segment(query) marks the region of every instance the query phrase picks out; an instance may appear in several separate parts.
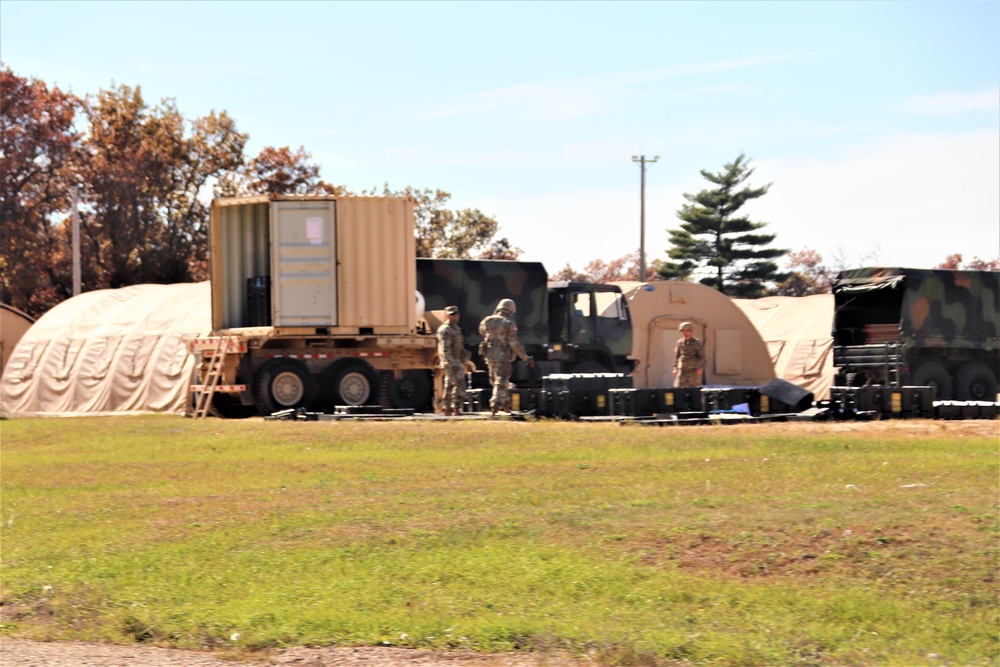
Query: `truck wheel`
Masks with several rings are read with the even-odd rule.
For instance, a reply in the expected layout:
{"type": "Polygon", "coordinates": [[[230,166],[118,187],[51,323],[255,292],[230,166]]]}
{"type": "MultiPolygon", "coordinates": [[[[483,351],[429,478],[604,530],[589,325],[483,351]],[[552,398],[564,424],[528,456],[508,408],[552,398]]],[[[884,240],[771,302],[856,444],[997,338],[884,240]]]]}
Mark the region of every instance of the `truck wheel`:
{"type": "Polygon", "coordinates": [[[432,394],[432,384],[429,371],[419,370],[409,370],[403,372],[403,377],[398,380],[392,372],[383,373],[384,392],[390,408],[405,408],[417,411],[425,410],[431,404],[432,394]]]}
{"type": "Polygon", "coordinates": [[[254,397],[259,412],[265,416],[281,410],[304,407],[309,407],[315,399],[316,386],[305,364],[294,359],[275,358],[265,362],[256,373],[254,385],[254,397]]]}
{"type": "Polygon", "coordinates": [[[369,405],[377,401],[375,389],[378,385],[378,379],[375,369],[368,363],[359,359],[339,359],[328,366],[321,376],[320,385],[321,397],[320,401],[323,408],[332,412],[336,407],[345,405],[354,406],[369,405]]]}
{"type": "Polygon", "coordinates": [[[989,368],[980,363],[974,362],[966,365],[961,368],[956,377],[957,395],[960,400],[973,401],[984,401],[995,402],[997,398],[998,386],[997,379],[989,368]]]}
{"type": "Polygon", "coordinates": [[[911,378],[913,386],[932,386],[935,390],[935,400],[952,400],[952,385],[951,378],[946,369],[940,363],[934,362],[926,362],[917,367],[911,378]]]}

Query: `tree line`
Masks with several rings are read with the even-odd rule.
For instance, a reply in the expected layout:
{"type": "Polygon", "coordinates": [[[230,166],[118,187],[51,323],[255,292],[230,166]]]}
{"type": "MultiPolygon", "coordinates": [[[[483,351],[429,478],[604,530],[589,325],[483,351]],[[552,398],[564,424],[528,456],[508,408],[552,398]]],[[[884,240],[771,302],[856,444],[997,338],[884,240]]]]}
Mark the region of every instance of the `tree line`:
{"type": "MultiPolygon", "coordinates": [[[[224,110],[193,119],[184,116],[171,98],[151,107],[138,87],[119,85],[81,98],[35,79],[20,77],[0,63],[0,301],[36,317],[73,294],[71,210],[76,209],[81,231],[81,280],[84,291],[146,283],[172,283],[205,280],[208,275],[208,219],[210,198],[266,194],[354,194],[345,187],[324,181],[306,149],[266,146],[255,157],[245,153],[248,136],[224,110]]],[[[768,223],[753,221],[742,210],[746,203],[765,195],[772,184],[754,187],[747,184],[754,171],[744,153],[718,172],[700,171],[710,185],[694,194],[683,194],[686,202],[676,214],[681,224],[671,231],[667,259],[649,261],[647,275],[657,279],[696,280],[733,297],[750,298],[774,294],[796,296],[828,292],[833,273],[814,249],[794,251],[772,247],[777,235],[764,231],[768,223]],[[785,257],[784,271],[776,262],[785,257]]],[[[447,190],[407,187],[395,191],[387,185],[360,191],[359,195],[409,196],[414,200],[417,254],[422,257],[517,259],[523,252],[501,235],[498,221],[476,209],[450,210],[447,190]]],[[[568,265],[551,275],[552,279],[606,282],[639,279],[639,250],[613,260],[595,259],[579,271],[568,265]]],[[[950,255],[937,268],[999,269],[1000,259],[962,263],[961,255],[950,255]]]]}
{"type": "MultiPolygon", "coordinates": [[[[85,291],[144,283],[172,283],[205,280],[208,275],[207,230],[210,198],[262,194],[352,194],[346,187],[324,181],[306,149],[268,146],[255,156],[245,154],[248,137],[225,110],[194,118],[185,117],[170,98],[150,106],[139,87],[119,85],[82,98],[36,79],[19,76],[0,63],[0,301],[36,317],[73,294],[72,213],[75,201],[80,229],[82,286],[85,291]]],[[[450,192],[408,187],[395,191],[386,184],[380,191],[362,191],[358,195],[405,195],[414,198],[418,256],[432,257],[474,257],[515,260],[522,251],[500,235],[498,221],[476,209],[450,210],[450,192]]]]}

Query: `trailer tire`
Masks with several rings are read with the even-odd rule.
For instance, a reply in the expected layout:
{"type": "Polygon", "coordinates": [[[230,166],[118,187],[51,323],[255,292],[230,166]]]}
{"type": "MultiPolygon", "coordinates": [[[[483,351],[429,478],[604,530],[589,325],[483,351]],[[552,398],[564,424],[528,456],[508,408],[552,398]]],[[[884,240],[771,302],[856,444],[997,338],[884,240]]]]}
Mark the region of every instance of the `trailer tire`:
{"type": "Polygon", "coordinates": [[[268,415],[281,410],[311,406],[315,399],[316,391],[315,383],[305,364],[295,359],[277,358],[266,361],[256,372],[254,384],[254,397],[259,414],[268,415]]]}
{"type": "Polygon", "coordinates": [[[320,402],[323,408],[331,412],[338,406],[359,406],[377,403],[378,376],[373,367],[367,362],[360,359],[345,358],[335,361],[324,370],[320,380],[320,402]]]}
{"type": "Polygon", "coordinates": [[[973,362],[962,367],[956,377],[956,394],[960,400],[971,401],[983,401],[996,402],[998,386],[997,379],[988,367],[978,362],[973,362]]]}
{"type": "Polygon", "coordinates": [[[422,411],[430,406],[432,398],[432,380],[429,372],[422,370],[408,370],[403,372],[403,377],[398,380],[393,372],[382,373],[384,392],[389,408],[401,408],[422,411]]]}
{"type": "Polygon", "coordinates": [[[952,383],[951,378],[944,366],[936,362],[926,362],[917,367],[911,377],[912,384],[915,386],[932,386],[935,390],[935,400],[952,400],[952,383]]]}

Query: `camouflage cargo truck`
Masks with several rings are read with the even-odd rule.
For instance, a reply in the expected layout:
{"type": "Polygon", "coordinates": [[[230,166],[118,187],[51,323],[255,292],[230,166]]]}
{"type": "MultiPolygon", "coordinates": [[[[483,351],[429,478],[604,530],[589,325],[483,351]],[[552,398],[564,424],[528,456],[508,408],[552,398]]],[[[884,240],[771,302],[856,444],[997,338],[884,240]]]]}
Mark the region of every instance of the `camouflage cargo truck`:
{"type": "MultiPolygon", "coordinates": [[[[514,365],[513,381],[521,386],[541,385],[541,377],[556,373],[632,372],[634,363],[627,357],[631,353],[632,329],[627,304],[618,286],[573,282],[548,282],[547,272],[541,263],[493,260],[422,259],[417,259],[417,287],[425,302],[426,311],[439,311],[450,305],[457,305],[461,311],[460,326],[464,334],[466,345],[480,369],[487,367],[477,350],[482,338],[478,329],[481,319],[493,313],[500,299],[510,298],[515,301],[519,339],[527,352],[535,358],[536,366],[533,370],[519,360],[514,365]]],[[[478,376],[473,381],[481,386],[486,378],[478,376]]]]}
{"type": "Polygon", "coordinates": [[[864,268],[840,272],[833,283],[835,308],[834,321],[834,366],[838,368],[836,384],[855,386],[869,384],[935,387],[937,400],[996,400],[1000,363],[1000,271],[925,270],[902,268],[864,268]]]}

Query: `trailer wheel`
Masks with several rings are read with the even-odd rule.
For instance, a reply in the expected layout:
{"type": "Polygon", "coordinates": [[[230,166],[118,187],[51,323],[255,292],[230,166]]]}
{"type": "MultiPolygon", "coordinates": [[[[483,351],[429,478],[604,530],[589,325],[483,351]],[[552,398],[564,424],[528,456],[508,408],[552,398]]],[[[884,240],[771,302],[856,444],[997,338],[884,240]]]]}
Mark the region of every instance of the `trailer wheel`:
{"type": "Polygon", "coordinates": [[[960,400],[975,401],[988,401],[993,402],[997,400],[998,385],[997,379],[989,368],[979,362],[973,362],[962,367],[956,377],[957,395],[960,400]]]}
{"type": "Polygon", "coordinates": [[[336,406],[344,405],[355,406],[370,405],[373,401],[377,401],[376,390],[378,386],[378,377],[373,367],[365,361],[358,359],[339,359],[328,366],[321,376],[320,384],[321,402],[323,408],[332,412],[336,406]]]}
{"type": "Polygon", "coordinates": [[[256,373],[254,385],[254,397],[259,412],[265,416],[281,410],[304,407],[309,407],[315,399],[316,389],[313,379],[304,363],[294,359],[276,358],[265,362],[256,373]]]}
{"type": "Polygon", "coordinates": [[[932,386],[935,390],[935,400],[952,400],[952,383],[951,378],[946,369],[940,363],[934,362],[927,362],[922,364],[916,369],[911,377],[912,385],[919,386],[932,386]]]}
{"type": "Polygon", "coordinates": [[[417,411],[424,410],[430,405],[432,397],[432,384],[430,372],[422,370],[408,370],[403,372],[403,377],[398,380],[392,372],[383,373],[384,394],[390,408],[405,408],[417,411]]]}

